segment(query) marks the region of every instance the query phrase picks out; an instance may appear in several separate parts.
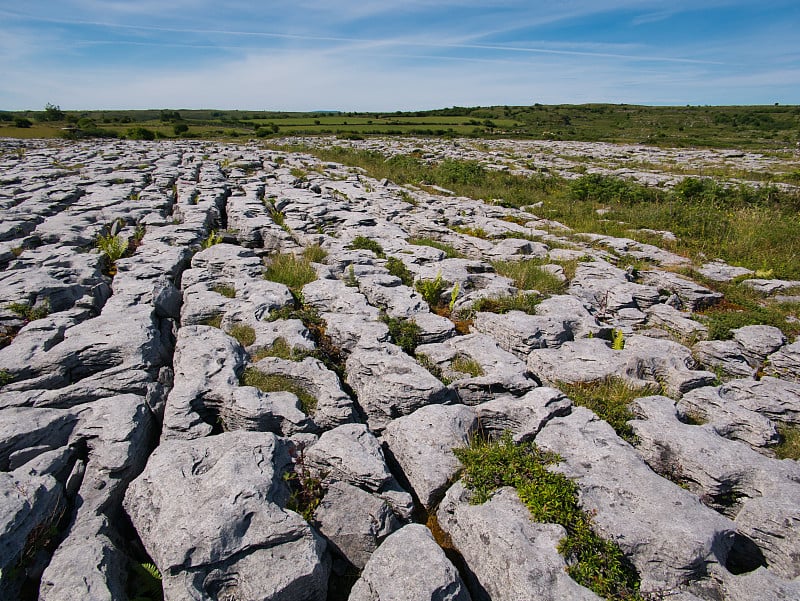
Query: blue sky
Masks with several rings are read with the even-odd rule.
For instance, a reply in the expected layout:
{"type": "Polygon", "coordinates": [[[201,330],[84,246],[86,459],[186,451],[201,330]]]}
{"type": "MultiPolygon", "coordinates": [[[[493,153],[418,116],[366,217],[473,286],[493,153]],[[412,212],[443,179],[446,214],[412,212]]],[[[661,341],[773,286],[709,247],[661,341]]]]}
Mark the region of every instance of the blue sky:
{"type": "Polygon", "coordinates": [[[179,0],[29,0],[25,2],[0,0],[0,109],[42,108],[48,101],[67,109],[168,108],[219,108],[301,110],[411,110],[460,105],[605,102],[649,104],[800,104],[800,1],[674,0],[668,2],[641,0],[450,0],[425,2],[421,0],[295,0],[291,2],[179,0]]]}

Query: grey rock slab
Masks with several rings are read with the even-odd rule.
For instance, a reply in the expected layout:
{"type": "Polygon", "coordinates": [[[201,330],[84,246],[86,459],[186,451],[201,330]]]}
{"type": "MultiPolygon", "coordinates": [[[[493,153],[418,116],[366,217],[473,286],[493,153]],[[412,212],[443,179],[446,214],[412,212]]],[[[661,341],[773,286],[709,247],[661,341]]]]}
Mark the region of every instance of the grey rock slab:
{"type": "Polygon", "coordinates": [[[713,384],[716,379],[715,374],[697,369],[700,367],[688,348],[678,343],[668,340],[660,340],[640,335],[633,335],[625,340],[624,354],[628,355],[626,374],[630,379],[651,381],[660,384],[670,395],[678,397],[692,389],[713,384]]]}
{"type": "Polygon", "coordinates": [[[768,375],[789,380],[800,383],[800,340],[799,340],[783,347],[776,352],[768,356],[766,364],[764,368],[764,373],[768,375]]]}
{"type": "MultiPolygon", "coordinates": [[[[784,578],[794,578],[800,575],[800,510],[795,502],[800,496],[800,465],[791,460],[781,461],[769,458],[738,442],[724,439],[708,426],[692,426],[680,422],[671,400],[664,397],[645,397],[634,401],[635,413],[642,418],[630,422],[640,442],[636,448],[655,470],[687,483],[688,487],[705,498],[708,504],[734,518],[740,532],[751,539],[759,548],[771,570],[784,578]]],[[[753,567],[760,562],[757,556],[749,559],[753,567]]]]}
{"type": "Polygon", "coordinates": [[[415,351],[417,356],[423,355],[436,364],[445,376],[451,381],[451,385],[457,392],[462,404],[474,405],[493,399],[498,394],[506,393],[519,397],[539,384],[528,374],[526,364],[511,353],[502,349],[492,337],[479,333],[450,338],[447,342],[417,346],[415,351]],[[472,375],[452,369],[453,361],[465,357],[476,362],[482,372],[478,375],[472,375]]]}
{"type": "Polygon", "coordinates": [[[767,417],[740,404],[726,394],[724,386],[717,387],[707,386],[690,391],[681,398],[676,407],[684,420],[704,421],[721,436],[746,443],[755,448],[762,448],[779,443],[779,436],[774,423],[767,417]]]}
{"type": "Polygon", "coordinates": [[[410,494],[401,487],[389,469],[379,441],[367,429],[364,424],[346,424],[323,433],[315,444],[305,451],[304,461],[310,470],[318,475],[326,484],[339,481],[348,483],[374,494],[388,503],[400,519],[406,520],[410,518],[413,507],[413,500],[410,494]]]}
{"type": "Polygon", "coordinates": [[[145,547],[162,574],[165,598],[201,598],[233,596],[240,599],[326,599],[329,565],[324,542],[300,516],[283,508],[289,496],[282,475],[291,462],[286,444],[271,433],[232,432],[195,440],[165,440],[152,454],[144,471],[126,491],[124,506],[145,547]]]}
{"type": "Polygon", "coordinates": [[[358,282],[360,291],[364,294],[370,304],[385,310],[390,317],[399,319],[412,317],[420,313],[429,312],[429,307],[420,294],[412,288],[401,284],[399,278],[378,275],[361,277],[358,282]]]}
{"type": "Polygon", "coordinates": [[[173,361],[174,369],[174,385],[168,397],[164,417],[162,438],[196,438],[211,434],[212,426],[204,421],[197,408],[214,396],[220,403],[239,382],[239,377],[245,362],[244,352],[238,343],[219,329],[208,326],[186,326],[179,330],[173,361]]]}
{"type": "Polygon", "coordinates": [[[613,351],[604,340],[596,338],[586,338],[564,343],[557,349],[544,348],[531,351],[527,357],[528,370],[544,383],[553,385],[562,382],[570,384],[595,381],[623,375],[627,357],[620,351],[613,351]]]}
{"type": "Polygon", "coordinates": [[[387,502],[368,492],[345,482],[339,481],[330,484],[319,506],[314,512],[314,520],[320,532],[336,552],[358,569],[363,569],[372,554],[384,538],[400,527],[400,523],[387,502]]]}
{"type": "Polygon", "coordinates": [[[447,493],[437,512],[438,525],[449,535],[453,545],[464,560],[469,575],[467,583],[474,599],[501,601],[515,601],[523,599],[535,599],[545,601],[596,601],[600,599],[594,593],[578,584],[567,575],[565,562],[557,550],[558,543],[567,534],[560,525],[533,523],[528,509],[522,504],[514,490],[509,488],[499,489],[489,501],[481,505],[470,505],[468,493],[459,481],[447,493]]]}
{"type": "Polygon", "coordinates": [[[192,269],[203,269],[218,278],[247,276],[254,279],[261,277],[264,266],[261,260],[252,250],[225,243],[213,245],[195,254],[192,258],[191,265],[192,269]]]}
{"type": "Polygon", "coordinates": [[[39,591],[39,600],[44,601],[72,601],[76,599],[90,599],[94,601],[115,601],[126,597],[125,582],[128,576],[129,559],[114,543],[108,533],[108,523],[100,517],[92,520],[78,522],[70,527],[67,537],[57,548],[42,576],[39,591]]]}
{"type": "Polygon", "coordinates": [[[9,407],[0,411],[0,469],[9,470],[9,458],[15,453],[31,447],[42,446],[50,449],[60,447],[67,443],[68,439],[78,420],[78,412],[54,409],[34,408],[19,408],[9,407]]]}
{"type": "Polygon", "coordinates": [[[635,308],[644,310],[658,302],[659,294],[656,288],[632,282],[626,272],[602,260],[580,263],[570,284],[569,293],[580,298],[592,306],[601,315],[616,312],[624,308],[635,308]]]}
{"type": "Polygon", "coordinates": [[[521,397],[502,396],[476,406],[475,411],[481,432],[491,438],[499,438],[506,432],[510,432],[515,442],[524,442],[534,439],[543,426],[553,418],[568,415],[573,403],[560,391],[547,387],[541,387],[530,391],[521,397]]]}
{"type": "Polygon", "coordinates": [[[463,405],[430,405],[419,409],[411,414],[392,421],[383,432],[381,439],[389,455],[399,466],[421,504],[428,509],[437,503],[462,466],[453,453],[453,449],[467,446],[478,424],[474,411],[463,405]]]}
{"type": "Polygon", "coordinates": [[[442,403],[454,400],[454,393],[415,361],[394,345],[385,344],[378,348],[355,348],[346,361],[347,382],[356,393],[359,403],[366,414],[370,429],[377,432],[381,431],[392,419],[409,414],[425,405],[442,403]]]}
{"type": "Polygon", "coordinates": [[[699,322],[690,318],[690,313],[682,312],[667,304],[655,304],[646,311],[647,315],[647,323],[650,325],[663,328],[676,335],[679,339],[688,341],[699,340],[705,340],[708,336],[708,328],[699,322]]]}
{"type": "MultiPolygon", "coordinates": [[[[325,332],[335,346],[351,353],[358,347],[378,349],[383,347],[390,339],[388,325],[378,320],[377,309],[375,314],[366,317],[362,314],[327,312],[321,314],[322,319],[326,322],[325,332]]],[[[427,314],[419,314],[423,316],[427,314]]]]}
{"type": "Polygon", "coordinates": [[[765,295],[772,295],[792,289],[800,288],[800,281],[794,281],[774,279],[769,279],[757,278],[755,279],[748,279],[741,282],[741,285],[749,287],[765,295]]]}
{"type": "Polygon", "coordinates": [[[733,522],[700,503],[696,496],[654,473],[629,445],[617,436],[609,425],[584,408],[576,407],[569,416],[556,418],[547,423],[535,439],[541,449],[557,453],[564,459],[556,468],[577,483],[582,509],[594,515],[594,522],[600,534],[616,542],[642,575],[642,591],[670,589],[703,576],[707,565],[717,563],[724,566],[737,529],[733,522]]]}
{"type": "Polygon", "coordinates": [[[769,355],[775,352],[786,343],[786,339],[781,330],[773,326],[763,325],[752,325],[730,330],[734,340],[739,343],[746,353],[758,361],[762,361],[769,355]]]}
{"type": "Polygon", "coordinates": [[[558,348],[563,343],[573,339],[572,332],[560,317],[529,315],[520,311],[510,311],[504,314],[481,312],[476,313],[473,326],[476,331],[492,336],[502,348],[525,360],[531,350],[545,348],[558,348]]]}
{"type": "Polygon", "coordinates": [[[326,430],[347,423],[356,421],[355,411],[353,401],[342,389],[338,376],[323,365],[319,360],[308,357],[299,362],[282,359],[275,357],[268,357],[254,364],[255,368],[265,373],[285,376],[295,382],[317,400],[316,408],[311,415],[314,421],[321,429],[326,430]]]}
{"type": "Polygon", "coordinates": [[[722,385],[719,389],[719,394],[727,404],[734,403],[746,409],[756,412],[776,421],[800,424],[800,383],[768,376],[764,376],[759,380],[744,379],[740,380],[732,380],[722,385]]]}
{"type": "Polygon", "coordinates": [[[721,260],[715,260],[701,266],[697,270],[700,274],[709,279],[720,282],[729,282],[739,277],[753,275],[754,272],[744,267],[732,266],[721,260]]]}
{"type": "Polygon", "coordinates": [[[651,270],[653,271],[641,271],[640,276],[643,283],[655,287],[660,291],[677,294],[688,309],[695,311],[715,305],[722,300],[723,295],[698,284],[687,278],[671,272],[651,270]]]}
{"type": "Polygon", "coordinates": [[[787,601],[800,598],[800,580],[782,579],[766,568],[761,567],[751,572],[735,576],[728,574],[723,574],[723,587],[725,598],[731,601],[787,601]]]}
{"type": "Polygon", "coordinates": [[[413,320],[419,328],[419,333],[418,338],[421,344],[441,342],[455,336],[456,332],[454,323],[449,319],[430,312],[421,312],[413,315],[413,320]]]}
{"type": "Polygon", "coordinates": [[[378,319],[378,309],[370,306],[367,302],[366,297],[355,288],[349,287],[339,280],[319,279],[304,286],[302,291],[304,302],[309,305],[325,312],[358,314],[371,317],[374,321],[378,319]]]}
{"type": "Polygon", "coordinates": [[[418,524],[409,524],[388,537],[372,555],[351,591],[348,601],[417,601],[423,599],[434,601],[470,601],[470,597],[456,569],[446,556],[426,527],[418,524]]]}
{"type": "Polygon", "coordinates": [[[737,340],[711,340],[696,343],[692,348],[694,356],[704,365],[720,371],[727,377],[742,378],[751,378],[757,373],[758,363],[742,346],[737,340]]]}
{"type": "Polygon", "coordinates": [[[556,317],[563,320],[575,339],[593,336],[601,336],[610,334],[610,328],[599,323],[589,309],[590,305],[571,295],[554,295],[542,300],[536,307],[536,315],[556,317]]]}

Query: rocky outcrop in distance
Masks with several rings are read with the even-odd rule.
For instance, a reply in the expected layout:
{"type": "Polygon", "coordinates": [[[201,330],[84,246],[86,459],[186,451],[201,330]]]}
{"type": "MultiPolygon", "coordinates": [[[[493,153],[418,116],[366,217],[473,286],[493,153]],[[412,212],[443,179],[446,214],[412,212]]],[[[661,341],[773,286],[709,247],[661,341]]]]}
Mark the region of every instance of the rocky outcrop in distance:
{"type": "MultiPolygon", "coordinates": [[[[535,521],[515,488],[501,487],[484,504],[475,504],[453,449],[504,436],[558,455],[549,469],[570,478],[597,534],[615,543],[638,574],[644,599],[736,601],[800,598],[800,469],[796,460],[775,457],[783,428],[800,426],[800,344],[770,325],[735,328],[730,340],[711,340],[699,314],[724,297],[679,271],[689,260],[660,248],[611,237],[585,236],[526,211],[369,178],[361,171],[298,153],[199,141],[43,143],[0,142],[0,598],[50,601],[163,599],[172,600],[588,600],[600,597],[568,576],[569,559],[559,553],[564,527],[535,521]],[[626,431],[616,430],[568,391],[614,381],[635,392],[626,431]],[[492,261],[530,261],[565,284],[558,295],[519,289],[492,261]],[[498,310],[496,300],[534,298],[529,310],[498,310]],[[488,233],[479,239],[452,228],[467,223],[488,233]],[[647,269],[625,268],[630,259],[647,260],[647,269]]],[[[430,151],[496,164],[504,142],[466,151],[464,143],[434,142],[430,151]]],[[[710,281],[731,281],[753,273],[714,260],[698,268],[710,281]]],[[[744,283],[768,296],[796,288],[797,282],[752,279],[744,283]]],[[[634,153],[630,148],[596,145],[597,153],[634,153]]],[[[408,142],[380,142],[400,154],[408,142]]]]}

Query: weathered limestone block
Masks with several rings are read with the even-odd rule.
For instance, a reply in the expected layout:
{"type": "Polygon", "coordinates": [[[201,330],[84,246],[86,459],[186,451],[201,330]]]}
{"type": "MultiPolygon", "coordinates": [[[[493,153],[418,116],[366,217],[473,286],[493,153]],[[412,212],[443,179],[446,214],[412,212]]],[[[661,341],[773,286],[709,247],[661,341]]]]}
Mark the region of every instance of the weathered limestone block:
{"type": "Polygon", "coordinates": [[[143,474],[131,484],[125,496],[125,508],[145,547],[162,574],[165,597],[177,599],[232,595],[240,599],[326,599],[329,565],[324,542],[299,515],[283,509],[289,495],[282,475],[291,462],[285,443],[271,433],[231,432],[195,440],[165,440],[151,455],[143,474]]]}
{"type": "Polygon", "coordinates": [[[418,524],[409,524],[388,537],[372,555],[354,586],[349,597],[349,601],[417,601],[423,599],[434,601],[470,601],[470,597],[455,567],[451,564],[426,527],[418,524]]]}
{"type": "Polygon", "coordinates": [[[518,443],[532,440],[545,424],[553,418],[568,415],[573,403],[561,392],[552,388],[542,387],[532,390],[518,398],[507,396],[501,396],[475,407],[480,431],[489,438],[499,438],[506,432],[511,432],[514,441],[518,443]]]}
{"type": "Polygon", "coordinates": [[[383,432],[381,439],[389,455],[397,462],[419,501],[427,509],[436,504],[462,466],[451,449],[467,446],[471,435],[475,432],[478,424],[474,411],[463,405],[430,405],[419,409],[411,414],[392,421],[383,432]]]}

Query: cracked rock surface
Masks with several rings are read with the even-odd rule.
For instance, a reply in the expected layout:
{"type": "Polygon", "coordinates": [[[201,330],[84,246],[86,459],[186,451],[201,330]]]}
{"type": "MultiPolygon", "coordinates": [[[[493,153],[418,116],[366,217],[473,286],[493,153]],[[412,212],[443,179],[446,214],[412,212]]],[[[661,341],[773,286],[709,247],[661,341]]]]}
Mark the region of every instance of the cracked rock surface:
{"type": "MultiPolygon", "coordinates": [[[[535,213],[462,197],[428,186],[401,186],[310,155],[256,146],[173,140],[58,143],[0,141],[0,599],[134,600],[155,585],[171,600],[304,601],[599,599],[571,578],[558,546],[567,531],[559,524],[535,522],[516,490],[503,486],[483,504],[474,504],[453,449],[505,435],[559,455],[549,469],[570,478],[597,534],[617,544],[638,575],[645,598],[715,601],[797,598],[800,573],[800,470],[796,459],[781,459],[780,445],[800,424],[800,343],[769,324],[734,328],[729,340],[711,340],[705,311],[726,301],[713,282],[741,282],[767,303],[795,291],[798,282],[761,279],[752,271],[711,259],[690,277],[690,260],[655,245],[599,235],[582,236],[535,213]],[[625,428],[606,421],[571,392],[612,382],[633,391],[625,428]],[[496,261],[533,261],[564,286],[558,294],[544,295],[495,272],[496,261]],[[522,295],[535,299],[531,309],[494,312],[499,300],[522,295]],[[120,257],[101,250],[103,240],[122,244],[120,257]]],[[[533,162],[567,174],[573,165],[553,149],[597,153],[638,181],[673,185],[679,177],[622,169],[631,156],[669,161],[679,155],[635,146],[490,140],[483,147],[431,140],[426,160],[465,159],[527,175],[533,162]]],[[[410,153],[420,140],[332,141],[393,156],[410,153]]],[[[718,151],[679,152],[705,165],[727,158],[718,151]]],[[[730,160],[749,167],[769,158],[746,154],[730,160]]]]}

